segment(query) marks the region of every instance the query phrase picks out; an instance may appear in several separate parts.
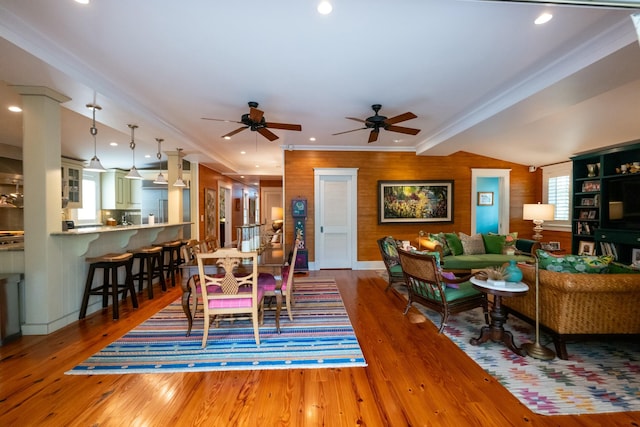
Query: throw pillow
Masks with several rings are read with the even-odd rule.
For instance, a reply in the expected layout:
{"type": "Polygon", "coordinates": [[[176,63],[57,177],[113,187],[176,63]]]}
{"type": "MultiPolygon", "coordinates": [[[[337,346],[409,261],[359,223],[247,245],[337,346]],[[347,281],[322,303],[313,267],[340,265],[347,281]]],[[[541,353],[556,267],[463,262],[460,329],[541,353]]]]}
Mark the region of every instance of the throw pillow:
{"type": "Polygon", "coordinates": [[[476,234],[472,236],[467,235],[464,233],[460,232],[459,235],[462,243],[464,255],[485,254],[486,253],[483,238],[481,234],[476,234]]]}
{"type": "Polygon", "coordinates": [[[464,253],[463,247],[460,239],[456,233],[445,233],[445,238],[449,247],[451,251],[451,254],[455,256],[460,255],[464,253]]]}
{"type": "Polygon", "coordinates": [[[503,248],[505,246],[506,236],[502,235],[492,234],[482,234],[484,244],[486,253],[491,254],[502,254],[503,248]]]}
{"type": "Polygon", "coordinates": [[[451,255],[451,250],[449,246],[445,237],[444,233],[439,233],[435,234],[429,233],[428,238],[433,241],[437,241],[442,247],[444,256],[451,255]]]}
{"type": "MultiPolygon", "coordinates": [[[[441,274],[442,278],[451,280],[455,280],[456,278],[455,273],[451,272],[442,271],[441,274]]],[[[450,283],[442,280],[441,284],[445,287],[456,289],[459,289],[459,284],[457,283],[450,283]]]]}
{"type": "Polygon", "coordinates": [[[536,252],[539,262],[539,268],[556,272],[579,273],[607,273],[609,265],[613,260],[613,256],[583,256],[573,255],[555,256],[539,248],[536,252]]]}

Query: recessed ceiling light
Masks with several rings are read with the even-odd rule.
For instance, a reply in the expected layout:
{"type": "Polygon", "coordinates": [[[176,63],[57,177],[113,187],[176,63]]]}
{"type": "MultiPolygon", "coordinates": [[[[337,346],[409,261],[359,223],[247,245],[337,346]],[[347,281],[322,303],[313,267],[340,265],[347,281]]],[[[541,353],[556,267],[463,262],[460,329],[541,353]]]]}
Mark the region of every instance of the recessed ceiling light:
{"type": "Polygon", "coordinates": [[[322,1],[318,4],[317,9],[317,10],[320,14],[325,15],[331,14],[332,10],[332,6],[330,2],[328,1],[322,1]]]}
{"type": "Polygon", "coordinates": [[[538,16],[534,22],[537,25],[541,25],[546,23],[550,21],[553,17],[553,15],[549,13],[545,12],[538,16]]]}
{"type": "Polygon", "coordinates": [[[225,140],[229,140],[232,138],[229,136],[225,136],[224,138],[225,140]]]}
{"type": "Polygon", "coordinates": [[[114,147],[118,146],[118,143],[116,142],[110,142],[110,143],[109,145],[114,147]]]}
{"type": "Polygon", "coordinates": [[[315,137],[310,137],[309,140],[313,142],[317,140],[316,139],[315,137]]]}
{"type": "Polygon", "coordinates": [[[82,4],[89,4],[90,0],[75,0],[77,3],[82,4]]]}
{"type": "Polygon", "coordinates": [[[8,110],[12,112],[22,112],[22,109],[19,107],[13,105],[8,107],[8,110]]]}
{"type": "Polygon", "coordinates": [[[151,158],[151,155],[147,154],[143,156],[145,157],[143,158],[151,158]]]}
{"type": "Polygon", "coordinates": [[[255,165],[256,169],[257,168],[261,167],[259,165],[255,165]]]}
{"type": "Polygon", "coordinates": [[[245,178],[245,176],[243,175],[241,175],[240,178],[245,178]]]}
{"type": "Polygon", "coordinates": [[[244,155],[245,153],[246,155],[246,151],[241,151],[240,154],[244,155]]]}

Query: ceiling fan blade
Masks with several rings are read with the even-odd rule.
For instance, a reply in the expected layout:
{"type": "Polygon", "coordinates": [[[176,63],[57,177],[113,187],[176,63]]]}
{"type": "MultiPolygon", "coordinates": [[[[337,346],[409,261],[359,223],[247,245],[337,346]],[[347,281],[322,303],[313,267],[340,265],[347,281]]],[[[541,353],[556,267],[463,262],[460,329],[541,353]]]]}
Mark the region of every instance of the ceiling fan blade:
{"type": "Polygon", "coordinates": [[[289,130],[296,131],[300,131],[302,130],[302,126],[298,124],[293,124],[275,123],[267,122],[269,123],[265,123],[265,124],[268,128],[277,129],[289,130]]]}
{"type": "Polygon", "coordinates": [[[366,120],[365,120],[358,118],[350,117],[346,117],[346,119],[352,120],[364,123],[366,123],[366,120]]]}
{"type": "Polygon", "coordinates": [[[391,125],[397,123],[408,120],[413,119],[418,117],[414,114],[410,112],[406,112],[406,113],[393,117],[389,118],[385,120],[385,124],[391,125]]]}
{"type": "Polygon", "coordinates": [[[248,128],[248,126],[244,126],[242,127],[237,129],[222,136],[222,138],[225,138],[230,137],[248,128]]]}
{"type": "Polygon", "coordinates": [[[221,119],[211,118],[203,117],[200,119],[207,120],[216,121],[234,123],[243,123],[238,121],[233,120],[221,119]]]}
{"type": "Polygon", "coordinates": [[[263,111],[258,109],[254,107],[250,107],[250,110],[249,117],[252,121],[256,123],[260,123],[263,117],[264,113],[263,111]]]}
{"type": "Polygon", "coordinates": [[[364,128],[359,128],[351,130],[341,132],[332,134],[332,136],[344,134],[361,130],[367,129],[367,127],[362,127],[364,128]]]}
{"type": "Polygon", "coordinates": [[[374,129],[375,130],[372,130],[369,136],[368,143],[374,142],[378,139],[379,131],[374,129]]]}
{"type": "Polygon", "coordinates": [[[384,130],[391,131],[405,134],[416,135],[420,132],[420,129],[411,128],[391,125],[392,126],[386,126],[384,130]]]}
{"type": "Polygon", "coordinates": [[[270,141],[273,141],[279,138],[279,137],[267,129],[265,128],[260,128],[256,130],[259,132],[259,133],[270,141]]]}

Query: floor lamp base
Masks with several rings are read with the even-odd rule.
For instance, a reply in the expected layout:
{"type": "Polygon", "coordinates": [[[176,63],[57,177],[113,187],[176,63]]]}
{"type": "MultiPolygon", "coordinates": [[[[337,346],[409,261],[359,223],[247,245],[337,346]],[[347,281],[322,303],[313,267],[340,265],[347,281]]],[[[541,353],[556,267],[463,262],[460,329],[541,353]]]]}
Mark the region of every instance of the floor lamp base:
{"type": "Polygon", "coordinates": [[[551,360],[555,358],[555,352],[542,345],[538,341],[533,343],[525,343],[520,346],[526,351],[528,355],[534,358],[542,360],[551,360]]]}

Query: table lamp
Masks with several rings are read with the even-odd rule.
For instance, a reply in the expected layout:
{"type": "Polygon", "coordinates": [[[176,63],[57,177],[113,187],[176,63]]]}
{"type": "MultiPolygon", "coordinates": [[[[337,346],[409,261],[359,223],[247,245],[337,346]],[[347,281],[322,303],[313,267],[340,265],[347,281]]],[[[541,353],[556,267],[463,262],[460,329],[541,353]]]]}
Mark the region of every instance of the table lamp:
{"type": "Polygon", "coordinates": [[[544,204],[538,203],[536,204],[523,204],[523,220],[532,220],[535,226],[533,227],[534,232],[533,239],[540,241],[542,238],[542,225],[545,220],[554,220],[554,204],[544,204]]]}
{"type": "Polygon", "coordinates": [[[283,223],[283,208],[281,207],[272,207],[271,210],[272,227],[274,232],[278,232],[278,230],[282,229],[283,223]]]}

